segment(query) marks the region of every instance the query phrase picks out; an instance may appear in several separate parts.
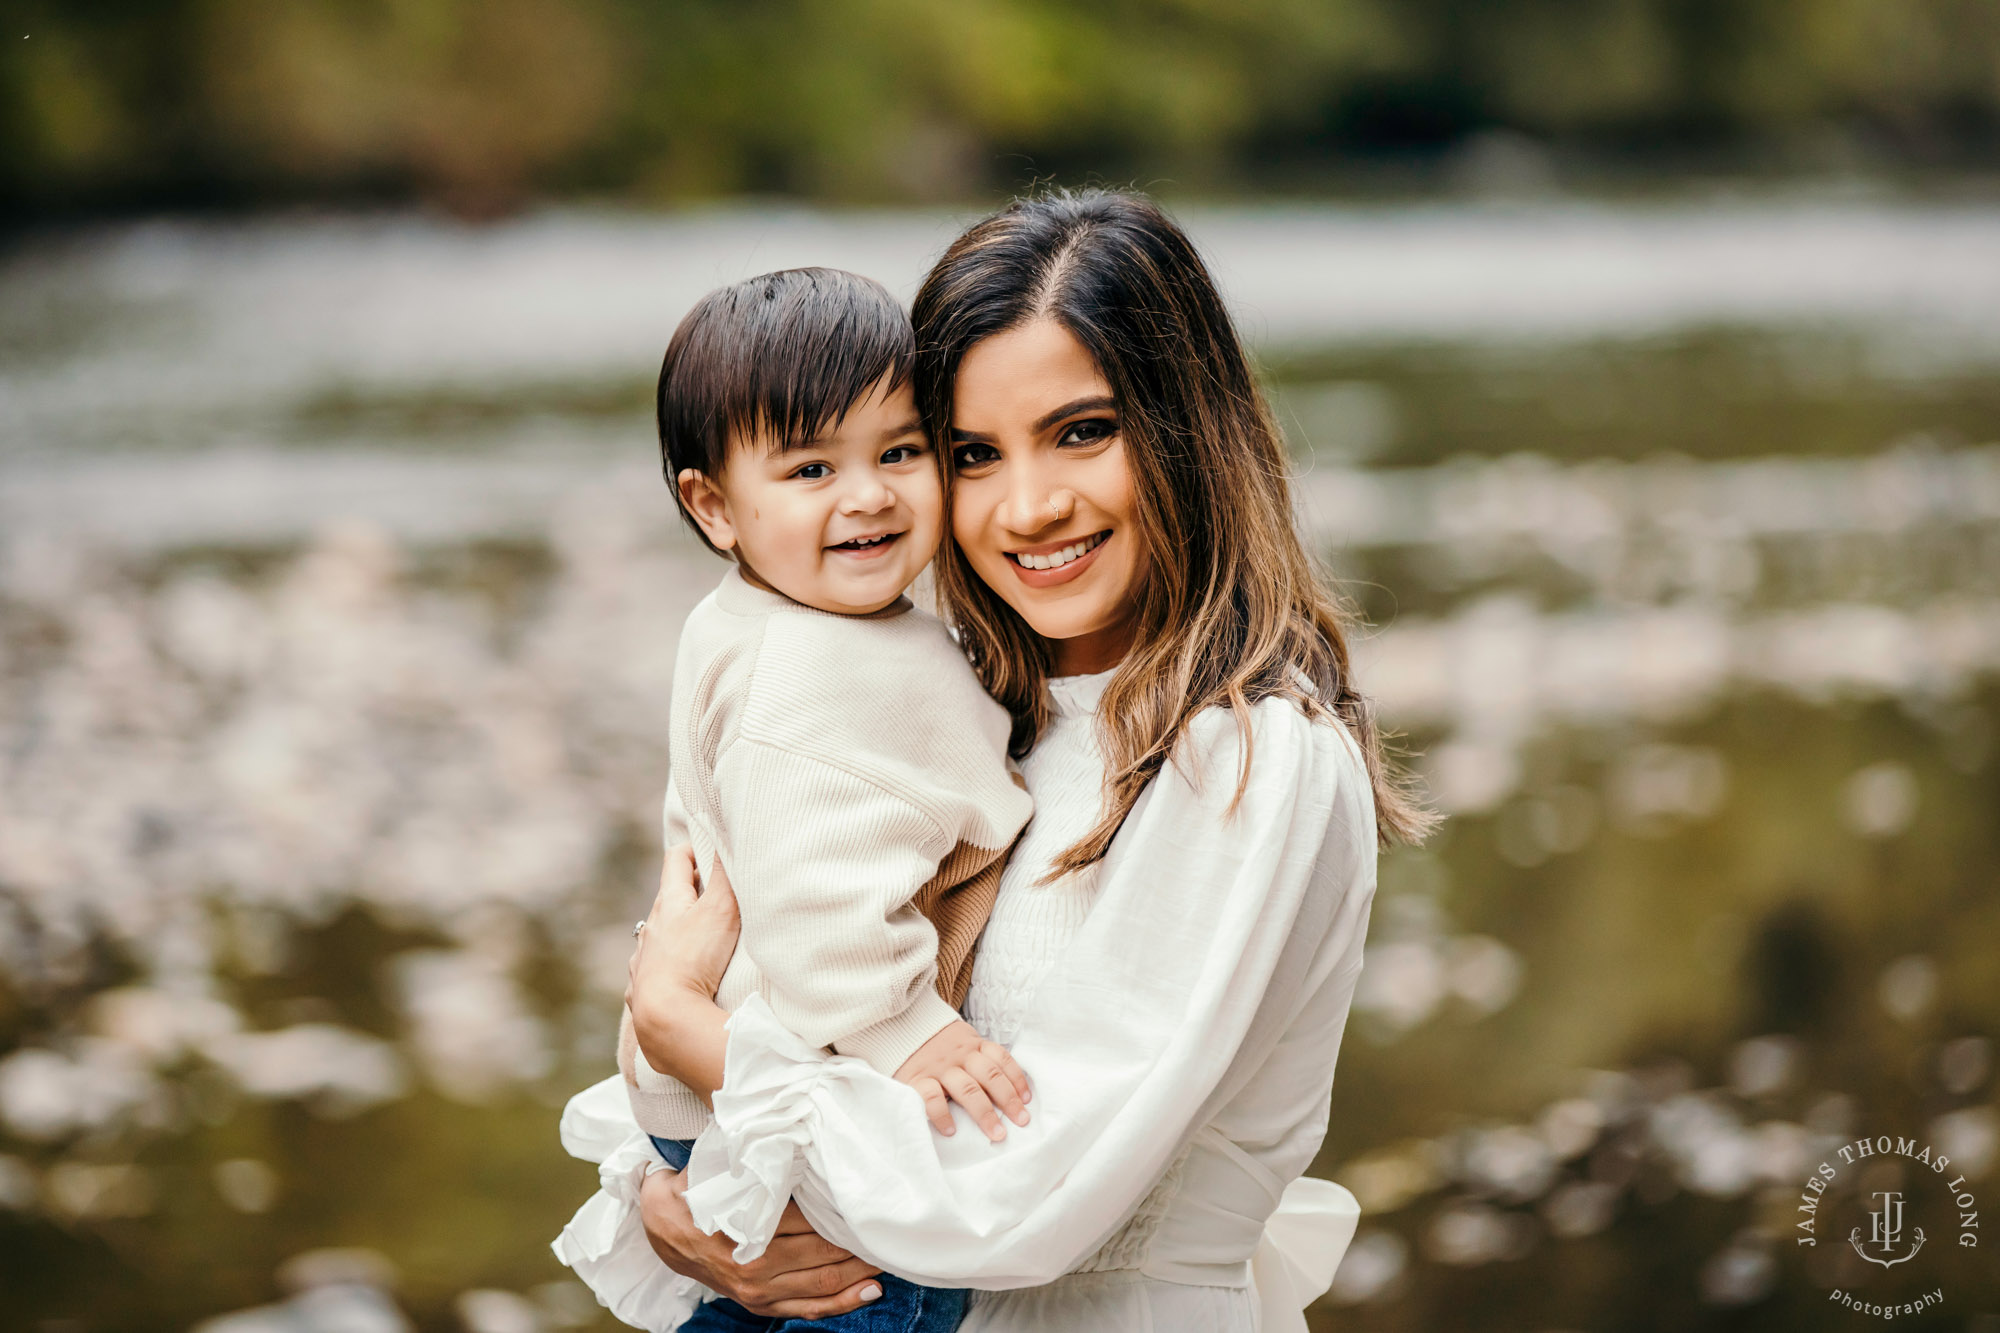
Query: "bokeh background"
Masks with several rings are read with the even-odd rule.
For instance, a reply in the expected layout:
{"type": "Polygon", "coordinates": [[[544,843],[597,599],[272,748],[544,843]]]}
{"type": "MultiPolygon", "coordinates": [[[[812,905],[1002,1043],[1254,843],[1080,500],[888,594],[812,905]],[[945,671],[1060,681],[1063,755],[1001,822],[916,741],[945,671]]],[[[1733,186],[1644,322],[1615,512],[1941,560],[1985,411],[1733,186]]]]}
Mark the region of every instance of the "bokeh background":
{"type": "Polygon", "coordinates": [[[1319,1171],[1354,1188],[1368,1216],[1314,1327],[1347,1331],[1809,1329],[1869,1323],[1825,1298],[1945,1289],[1925,1328],[2000,1329],[1994,1249],[1961,1250],[1938,1197],[1894,1162],[1844,1174],[1839,1207],[1903,1182],[1933,1248],[1894,1274],[1791,1238],[1800,1183],[1834,1145],[1865,1133],[1923,1138],[1985,1194],[2000,1190],[1993,1044],[2000,1020],[2000,8],[1980,0],[1183,0],[636,4],[636,0],[16,0],[0,42],[0,1329],[45,1333],[540,1333],[611,1326],[545,1248],[595,1178],[555,1144],[555,1108],[608,1069],[628,928],[654,869],[668,679],[678,622],[719,571],[675,526],[647,419],[651,370],[679,314],[712,284],[797,262],[852,266],[908,294],[957,226],[1035,181],[1138,183],[1182,215],[1238,311],[1298,456],[1303,522],[1364,613],[1362,675],[1450,818],[1429,847],[1390,854],[1319,1171]]]}

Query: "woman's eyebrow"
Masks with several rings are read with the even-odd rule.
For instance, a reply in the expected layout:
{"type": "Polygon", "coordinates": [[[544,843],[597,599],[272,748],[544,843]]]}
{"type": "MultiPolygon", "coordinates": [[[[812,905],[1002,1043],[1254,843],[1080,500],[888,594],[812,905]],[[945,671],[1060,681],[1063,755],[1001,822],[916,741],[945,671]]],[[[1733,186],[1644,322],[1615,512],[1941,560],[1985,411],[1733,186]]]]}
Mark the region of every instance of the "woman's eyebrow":
{"type": "MultiPolygon", "coordinates": [[[[1074,400],[1047,413],[1032,423],[1031,431],[1038,434],[1065,418],[1082,412],[1104,410],[1116,407],[1116,399],[1107,395],[1101,395],[1074,400]]],[[[990,442],[992,438],[988,433],[962,429],[954,426],[949,432],[953,442],[990,442]]]]}
{"type": "Polygon", "coordinates": [[[1078,413],[1115,407],[1115,399],[1109,396],[1094,396],[1072,401],[1045,414],[1034,423],[1032,429],[1036,433],[1040,433],[1065,418],[1078,413]]]}

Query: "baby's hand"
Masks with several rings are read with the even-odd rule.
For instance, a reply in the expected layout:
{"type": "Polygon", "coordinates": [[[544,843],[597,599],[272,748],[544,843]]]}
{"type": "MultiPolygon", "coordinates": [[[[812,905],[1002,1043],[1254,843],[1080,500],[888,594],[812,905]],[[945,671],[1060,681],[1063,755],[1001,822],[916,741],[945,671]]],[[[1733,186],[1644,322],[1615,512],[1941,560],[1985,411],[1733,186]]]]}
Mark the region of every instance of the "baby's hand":
{"type": "Polygon", "coordinates": [[[954,1100],[973,1116],[993,1142],[1005,1138],[1005,1129],[995,1109],[996,1102],[1018,1126],[1027,1124],[1029,1117],[1024,1104],[1031,1096],[1026,1076],[1006,1048],[982,1038],[971,1025],[960,1019],[940,1030],[905,1061],[895,1077],[917,1089],[924,1101],[929,1119],[939,1133],[949,1136],[956,1132],[948,1103],[954,1100]]]}

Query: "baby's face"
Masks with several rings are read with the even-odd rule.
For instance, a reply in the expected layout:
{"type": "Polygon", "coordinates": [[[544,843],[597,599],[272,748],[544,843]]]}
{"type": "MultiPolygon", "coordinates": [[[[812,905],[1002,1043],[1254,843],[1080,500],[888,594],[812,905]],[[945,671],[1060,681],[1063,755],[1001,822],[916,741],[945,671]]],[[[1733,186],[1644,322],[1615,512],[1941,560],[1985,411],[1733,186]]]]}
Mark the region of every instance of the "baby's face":
{"type": "Polygon", "coordinates": [[[763,439],[733,442],[717,490],[716,524],[695,505],[697,516],[718,546],[734,548],[749,575],[800,603],[838,614],[864,614],[885,608],[902,594],[934,556],[942,532],[943,488],[931,447],[922,430],[909,384],[889,391],[884,380],[852,407],[841,421],[804,446],[774,453],[763,439]]]}

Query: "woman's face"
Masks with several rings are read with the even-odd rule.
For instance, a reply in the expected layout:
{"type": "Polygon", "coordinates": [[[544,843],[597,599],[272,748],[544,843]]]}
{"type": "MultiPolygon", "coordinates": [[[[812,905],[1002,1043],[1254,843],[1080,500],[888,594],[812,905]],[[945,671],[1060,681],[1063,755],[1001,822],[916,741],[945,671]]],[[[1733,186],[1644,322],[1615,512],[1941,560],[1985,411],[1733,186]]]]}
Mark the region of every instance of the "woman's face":
{"type": "Polygon", "coordinates": [[[1038,633],[1053,642],[1058,675],[1106,670],[1121,660],[1131,645],[1139,582],[1146,572],[1131,472],[1111,388],[1084,347],[1054,320],[1039,320],[986,338],[966,352],[956,376],[951,437],[955,475],[952,494],[952,534],[975,572],[1038,633]]]}

